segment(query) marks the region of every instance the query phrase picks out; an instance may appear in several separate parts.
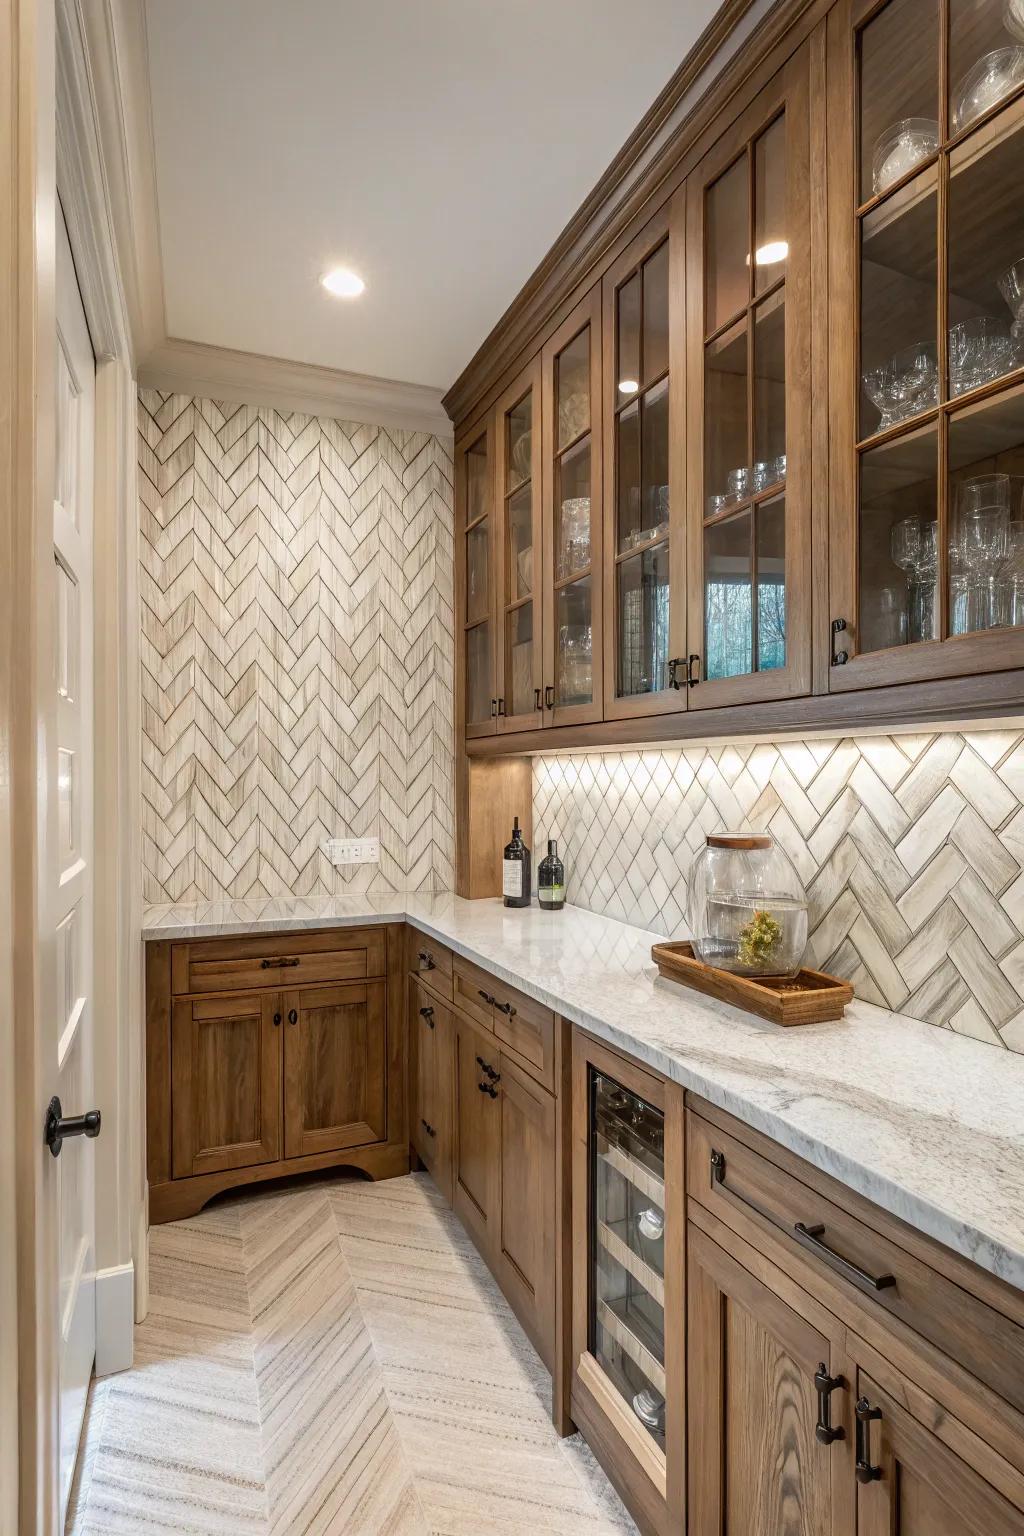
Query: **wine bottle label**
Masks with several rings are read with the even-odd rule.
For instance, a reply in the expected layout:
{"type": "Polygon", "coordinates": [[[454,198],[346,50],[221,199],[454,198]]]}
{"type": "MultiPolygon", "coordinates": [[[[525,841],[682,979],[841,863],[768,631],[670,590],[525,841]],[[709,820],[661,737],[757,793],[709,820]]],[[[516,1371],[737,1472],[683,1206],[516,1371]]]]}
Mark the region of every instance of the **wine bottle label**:
{"type": "Polygon", "coordinates": [[[564,885],[553,885],[538,888],[538,900],[541,905],[555,904],[564,901],[565,889],[564,885]]]}
{"type": "Polygon", "coordinates": [[[518,860],[503,860],[503,895],[511,897],[521,897],[523,893],[523,862],[518,860]]]}

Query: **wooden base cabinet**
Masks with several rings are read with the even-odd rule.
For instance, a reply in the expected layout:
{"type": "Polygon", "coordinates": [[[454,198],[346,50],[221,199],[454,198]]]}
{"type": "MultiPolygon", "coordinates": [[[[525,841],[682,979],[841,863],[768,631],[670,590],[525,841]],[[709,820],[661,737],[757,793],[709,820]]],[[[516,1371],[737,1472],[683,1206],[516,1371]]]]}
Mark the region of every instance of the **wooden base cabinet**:
{"type": "Polygon", "coordinates": [[[573,1280],[571,1414],[642,1529],[663,1536],[682,1531],[685,1514],[685,1296],[683,1192],[683,1091],[651,1075],[579,1030],[573,1036],[572,1097],[572,1176],[573,1280]]]}
{"type": "Polygon", "coordinates": [[[402,1015],[404,931],[400,925],[368,929],[340,929],[147,944],[147,1159],[152,1223],[193,1215],[212,1197],[234,1186],[337,1165],[352,1166],[378,1178],[400,1174],[408,1169],[402,1015]]]}
{"type": "Polygon", "coordinates": [[[450,1204],[452,1200],[452,1133],[453,1115],[452,1074],[453,1029],[451,1009],[429,990],[410,976],[409,989],[408,1063],[410,1106],[410,1143],[450,1204]]]}

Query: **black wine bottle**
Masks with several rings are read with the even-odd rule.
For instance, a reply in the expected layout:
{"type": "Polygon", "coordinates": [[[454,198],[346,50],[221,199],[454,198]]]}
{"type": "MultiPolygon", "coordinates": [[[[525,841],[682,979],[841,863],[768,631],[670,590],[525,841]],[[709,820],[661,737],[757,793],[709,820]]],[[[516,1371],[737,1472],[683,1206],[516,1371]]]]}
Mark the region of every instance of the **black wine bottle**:
{"type": "Polygon", "coordinates": [[[531,862],[530,851],[523,840],[518,817],[515,817],[511,842],[504,848],[503,863],[503,897],[505,907],[524,908],[531,904],[531,862]]]}
{"type": "Polygon", "coordinates": [[[560,910],[564,907],[565,895],[565,873],[563,864],[557,853],[557,842],[549,838],[547,854],[538,867],[537,886],[538,903],[542,909],[552,911],[560,910]]]}

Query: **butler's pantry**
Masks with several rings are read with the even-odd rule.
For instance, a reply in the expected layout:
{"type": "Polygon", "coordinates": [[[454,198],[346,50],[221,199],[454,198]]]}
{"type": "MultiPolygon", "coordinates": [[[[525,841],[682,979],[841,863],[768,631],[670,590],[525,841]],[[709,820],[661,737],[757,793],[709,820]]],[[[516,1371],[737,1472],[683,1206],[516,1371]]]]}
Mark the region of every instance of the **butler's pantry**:
{"type": "Polygon", "coordinates": [[[0,0],[4,92],[0,430],[0,1536],[1024,1536],[1024,0],[565,0],[497,8],[450,0],[0,0]]]}

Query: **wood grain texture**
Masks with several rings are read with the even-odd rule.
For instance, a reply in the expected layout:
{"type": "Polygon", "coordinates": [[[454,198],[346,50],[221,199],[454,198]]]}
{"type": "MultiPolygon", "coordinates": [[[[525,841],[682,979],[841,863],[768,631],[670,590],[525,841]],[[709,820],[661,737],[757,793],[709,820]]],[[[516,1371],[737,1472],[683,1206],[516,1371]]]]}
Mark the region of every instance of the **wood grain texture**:
{"type": "Polygon", "coordinates": [[[383,981],[298,990],[283,994],[283,1025],[285,1113],[285,1153],[291,1158],[384,1140],[387,1132],[386,1095],[387,1070],[386,997],[383,981]]]}
{"type": "Polygon", "coordinates": [[[694,955],[691,941],[676,942],[652,945],[651,955],[661,975],[668,979],[729,1003],[783,1026],[817,1023],[841,1018],[846,1004],[853,999],[853,986],[823,973],[803,968],[792,979],[744,977],[703,963],[694,955]]]}
{"type": "Polygon", "coordinates": [[[281,1155],[281,1060],[280,997],[271,993],[226,998],[174,1000],[171,1021],[173,1177],[178,1178],[236,1169],[274,1161],[281,1155]]]}
{"type": "Polygon", "coordinates": [[[336,929],[321,931],[205,939],[171,946],[171,983],[175,994],[225,991],[235,987],[248,990],[380,976],[385,973],[385,929],[336,929]]]}
{"type": "Polygon", "coordinates": [[[479,1058],[498,1071],[498,1052],[492,1036],[481,1030],[457,1010],[453,1013],[454,1029],[454,1148],[453,1209],[485,1257],[493,1256],[496,1246],[495,1232],[499,1219],[500,1181],[500,1113],[497,1100],[480,1091],[480,1084],[487,1080],[478,1062],[479,1058]]]}
{"type": "Polygon", "coordinates": [[[536,1086],[505,1053],[499,1054],[500,1157],[500,1221],[497,1230],[497,1277],[504,1293],[513,1299],[513,1308],[550,1371],[554,1358],[555,1297],[555,1165],[553,1156],[555,1132],[555,1101],[551,1094],[536,1086]]]}
{"type": "Polygon", "coordinates": [[[410,1141],[449,1205],[453,1196],[452,1179],[453,1106],[452,1087],[453,1061],[453,1025],[451,1011],[417,980],[410,983],[410,1000],[408,1024],[408,1068],[410,1141]]]}
{"type": "Polygon", "coordinates": [[[145,1058],[146,1062],[146,1133],[147,1177],[152,1184],[171,1178],[171,1019],[170,944],[152,941],[145,946],[146,1026],[145,1058]]]}
{"type": "MultiPolygon", "coordinates": [[[[502,852],[510,838],[514,817],[518,816],[524,840],[532,849],[532,766],[529,757],[514,756],[480,762],[456,755],[456,894],[472,899],[502,895],[502,852]]],[[[499,743],[499,751],[509,751],[499,743]]]]}

